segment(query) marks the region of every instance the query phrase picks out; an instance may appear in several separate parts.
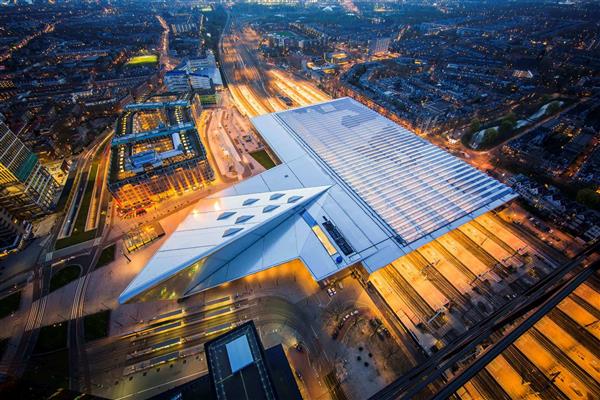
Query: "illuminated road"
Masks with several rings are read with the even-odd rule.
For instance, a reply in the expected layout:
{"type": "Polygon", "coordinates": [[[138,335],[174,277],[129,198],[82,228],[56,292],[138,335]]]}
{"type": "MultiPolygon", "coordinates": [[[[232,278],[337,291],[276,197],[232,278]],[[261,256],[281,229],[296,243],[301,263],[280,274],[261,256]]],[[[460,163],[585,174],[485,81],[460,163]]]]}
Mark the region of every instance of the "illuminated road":
{"type": "MultiPolygon", "coordinates": [[[[72,226],[76,219],[82,197],[87,185],[88,175],[91,169],[93,160],[100,147],[104,145],[108,139],[112,137],[112,130],[107,130],[87,149],[83,151],[74,163],[73,168],[76,168],[76,174],[74,178],[74,182],[65,207],[67,211],[62,223],[58,222],[57,225],[61,226],[60,230],[57,234],[59,238],[69,236],[72,231],[72,226]]],[[[108,163],[109,151],[103,155],[104,159],[102,164],[106,166],[108,163]]],[[[53,245],[57,237],[52,237],[50,241],[53,245]]],[[[104,175],[99,172],[99,176],[104,175]]]]}
{"type": "Polygon", "coordinates": [[[0,62],[3,62],[11,58],[14,53],[19,50],[28,45],[32,40],[36,39],[45,34],[50,33],[54,31],[57,23],[61,21],[45,25],[43,29],[40,30],[35,33],[21,39],[18,43],[11,45],[9,49],[4,53],[0,55],[0,62]]]}
{"type": "MultiPolygon", "coordinates": [[[[81,278],[77,282],[74,300],[70,311],[68,343],[69,351],[69,385],[72,390],[86,391],[89,385],[88,363],[84,346],[83,329],[84,303],[86,290],[90,280],[91,274],[97,263],[103,248],[103,242],[108,232],[106,218],[110,220],[109,203],[109,195],[107,191],[101,189],[97,200],[98,213],[99,217],[93,245],[89,246],[90,250],[89,255],[83,257],[81,278]]],[[[112,137],[112,132],[91,149],[88,162],[92,163],[97,154],[101,159],[100,165],[106,165],[110,155],[109,151],[100,152],[107,140],[112,137]]],[[[106,171],[99,172],[102,186],[105,186],[106,171]]]]}
{"type": "Polygon", "coordinates": [[[175,68],[177,64],[177,60],[172,59],[169,55],[169,38],[170,30],[167,23],[162,16],[158,15],[156,17],[161,25],[163,29],[163,33],[160,40],[160,62],[163,67],[168,71],[169,71],[175,68]]]}
{"type": "Polygon", "coordinates": [[[293,74],[268,66],[257,57],[259,39],[256,33],[239,21],[230,16],[221,39],[220,52],[223,70],[228,86],[236,105],[242,114],[251,117],[285,109],[289,107],[282,98],[286,97],[293,102],[292,106],[301,106],[329,100],[330,97],[318,89],[310,82],[293,74]]]}
{"type": "MultiPolygon", "coordinates": [[[[319,370],[329,367],[319,360],[322,350],[313,334],[309,320],[298,306],[278,297],[260,297],[231,302],[227,300],[223,303],[184,313],[160,321],[134,333],[105,339],[93,343],[88,346],[88,358],[95,360],[91,367],[91,385],[92,393],[111,398],[142,398],[148,396],[146,377],[160,372],[161,366],[168,371],[167,365],[179,361],[176,366],[181,369],[175,376],[181,377],[185,371],[201,374],[206,372],[203,344],[221,333],[225,330],[249,320],[254,320],[260,330],[268,326],[286,326],[297,336],[294,340],[301,339],[319,370]]],[[[162,386],[171,383],[161,379],[162,386]]],[[[151,390],[161,391],[165,388],[157,388],[151,390]]]]}
{"type": "MultiPolygon", "coordinates": [[[[49,287],[52,271],[51,264],[63,261],[63,256],[51,250],[60,234],[63,223],[69,213],[59,216],[40,255],[35,267],[32,281],[33,289],[33,300],[28,312],[23,330],[23,334],[17,347],[16,356],[11,362],[10,370],[18,375],[23,372],[27,361],[33,351],[39,330],[42,324],[47,303],[49,287]]],[[[81,153],[76,164],[82,167],[77,169],[76,182],[69,195],[65,209],[70,210],[77,205],[76,196],[80,186],[87,184],[87,173],[82,172],[89,170],[93,157],[101,146],[111,137],[111,131],[105,135],[101,136],[86,150],[81,153]]],[[[78,260],[72,260],[72,263],[79,264],[78,260]]],[[[82,305],[78,305],[77,309],[81,309],[82,305]]],[[[89,247],[84,251],[89,252],[89,247]]],[[[74,335],[73,340],[77,340],[74,335]]]]}

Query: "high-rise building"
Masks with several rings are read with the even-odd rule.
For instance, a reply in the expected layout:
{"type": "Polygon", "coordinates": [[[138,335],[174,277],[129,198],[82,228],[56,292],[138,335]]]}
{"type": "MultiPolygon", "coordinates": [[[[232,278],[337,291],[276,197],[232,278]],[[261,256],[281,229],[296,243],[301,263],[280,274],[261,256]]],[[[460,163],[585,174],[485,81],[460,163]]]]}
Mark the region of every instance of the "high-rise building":
{"type": "Polygon", "coordinates": [[[219,69],[216,65],[215,57],[212,51],[208,50],[200,57],[183,61],[176,69],[167,72],[164,77],[164,82],[170,92],[181,93],[188,92],[192,90],[198,91],[207,90],[216,88],[219,89],[223,87],[223,81],[219,69]]]}
{"type": "Polygon", "coordinates": [[[175,70],[166,72],[164,78],[164,83],[170,92],[181,93],[190,91],[191,88],[186,71],[177,69],[175,70]]]}
{"type": "Polygon", "coordinates": [[[282,347],[278,346],[265,350],[253,321],[251,320],[235,328],[204,344],[212,392],[211,398],[218,400],[225,400],[234,399],[239,400],[262,399],[268,400],[273,399],[297,400],[302,399],[301,395],[282,347]]]}
{"type": "Polygon", "coordinates": [[[388,52],[391,41],[391,37],[378,37],[380,38],[375,38],[369,41],[369,55],[383,54],[388,52]]]}
{"type": "Polygon", "coordinates": [[[5,209],[0,207],[0,257],[7,253],[16,249],[19,247],[24,237],[27,236],[30,226],[27,222],[17,220],[5,209]]]}
{"type": "Polygon", "coordinates": [[[36,154],[31,151],[4,123],[0,121],[0,207],[4,207],[11,214],[20,219],[31,219],[50,211],[54,205],[55,196],[59,188],[58,184],[46,169],[40,163],[36,154]]]}

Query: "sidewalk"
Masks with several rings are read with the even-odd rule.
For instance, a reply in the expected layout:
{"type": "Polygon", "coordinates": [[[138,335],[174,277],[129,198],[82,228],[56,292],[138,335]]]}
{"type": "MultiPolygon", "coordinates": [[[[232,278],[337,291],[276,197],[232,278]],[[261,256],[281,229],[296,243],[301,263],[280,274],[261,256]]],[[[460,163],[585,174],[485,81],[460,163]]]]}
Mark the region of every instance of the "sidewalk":
{"type": "Polygon", "coordinates": [[[29,317],[29,312],[32,308],[33,292],[33,284],[31,281],[21,292],[21,302],[19,310],[12,316],[8,316],[0,320],[0,326],[8,327],[9,328],[0,330],[0,339],[9,338],[3,355],[0,361],[0,372],[3,373],[8,374],[10,365],[13,363],[17,355],[17,350],[22,338],[27,321],[29,317]]]}

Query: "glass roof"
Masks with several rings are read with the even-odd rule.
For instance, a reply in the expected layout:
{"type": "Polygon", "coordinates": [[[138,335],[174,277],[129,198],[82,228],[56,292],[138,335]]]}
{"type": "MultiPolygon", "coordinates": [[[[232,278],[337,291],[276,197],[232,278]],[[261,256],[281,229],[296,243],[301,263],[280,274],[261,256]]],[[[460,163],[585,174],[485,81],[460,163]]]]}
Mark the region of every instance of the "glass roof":
{"type": "Polygon", "coordinates": [[[344,98],[326,103],[276,113],[276,117],[336,175],[356,194],[390,227],[408,244],[512,193],[509,188],[374,111],[349,98],[344,98]]]}

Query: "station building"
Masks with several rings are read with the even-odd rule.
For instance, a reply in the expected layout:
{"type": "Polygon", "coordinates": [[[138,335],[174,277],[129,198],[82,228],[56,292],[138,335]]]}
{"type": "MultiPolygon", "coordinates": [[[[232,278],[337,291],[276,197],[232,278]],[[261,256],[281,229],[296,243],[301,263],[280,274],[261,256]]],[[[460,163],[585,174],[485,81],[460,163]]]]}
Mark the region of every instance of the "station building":
{"type": "Polygon", "coordinates": [[[116,123],[116,131],[111,143],[111,160],[108,187],[122,211],[128,211],[147,206],[178,194],[204,187],[206,183],[214,179],[214,173],[207,159],[206,151],[197,132],[193,115],[199,115],[201,106],[197,100],[188,96],[164,96],[145,103],[128,104],[116,123]]]}
{"type": "Polygon", "coordinates": [[[185,297],[287,262],[292,268],[303,264],[318,282],[352,266],[361,265],[369,274],[431,241],[516,197],[511,189],[349,97],[256,117],[251,122],[267,144],[271,153],[282,164],[199,201],[191,213],[168,238],[120,296],[120,303],[185,297]]]}

